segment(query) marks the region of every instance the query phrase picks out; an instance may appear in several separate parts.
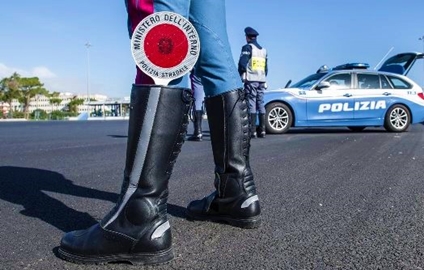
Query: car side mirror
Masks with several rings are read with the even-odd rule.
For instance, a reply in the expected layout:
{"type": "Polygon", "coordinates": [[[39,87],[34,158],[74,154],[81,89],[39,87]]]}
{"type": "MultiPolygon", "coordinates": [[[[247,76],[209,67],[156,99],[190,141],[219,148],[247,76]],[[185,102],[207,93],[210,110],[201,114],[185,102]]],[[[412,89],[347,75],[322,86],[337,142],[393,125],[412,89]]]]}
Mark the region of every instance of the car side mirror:
{"type": "Polygon", "coordinates": [[[322,81],[324,82],[321,82],[317,85],[315,89],[317,90],[321,90],[327,88],[328,88],[332,85],[327,81],[322,81]]]}

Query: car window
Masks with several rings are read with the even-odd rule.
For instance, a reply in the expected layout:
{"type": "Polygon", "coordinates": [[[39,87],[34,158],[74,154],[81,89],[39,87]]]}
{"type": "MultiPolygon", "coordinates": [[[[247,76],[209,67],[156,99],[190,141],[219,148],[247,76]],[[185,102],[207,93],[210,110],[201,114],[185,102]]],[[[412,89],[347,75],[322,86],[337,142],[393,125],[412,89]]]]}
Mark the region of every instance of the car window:
{"type": "Polygon", "coordinates": [[[327,74],[325,73],[315,73],[292,85],[291,87],[294,88],[301,88],[306,89],[311,87],[320,79],[325,75],[327,74]]]}
{"type": "Polygon", "coordinates": [[[379,76],[375,74],[359,74],[357,75],[358,83],[358,88],[361,89],[380,89],[380,83],[379,76]]]}
{"type": "Polygon", "coordinates": [[[386,77],[384,75],[380,75],[381,87],[383,89],[391,89],[393,88],[386,77]]]}
{"type": "Polygon", "coordinates": [[[395,89],[407,89],[411,88],[411,85],[407,82],[400,78],[393,76],[387,76],[389,80],[395,89]]]}
{"type": "Polygon", "coordinates": [[[349,73],[344,73],[340,74],[336,74],[332,76],[330,76],[323,81],[325,81],[330,83],[332,89],[347,89],[351,87],[351,74],[349,73]]]}

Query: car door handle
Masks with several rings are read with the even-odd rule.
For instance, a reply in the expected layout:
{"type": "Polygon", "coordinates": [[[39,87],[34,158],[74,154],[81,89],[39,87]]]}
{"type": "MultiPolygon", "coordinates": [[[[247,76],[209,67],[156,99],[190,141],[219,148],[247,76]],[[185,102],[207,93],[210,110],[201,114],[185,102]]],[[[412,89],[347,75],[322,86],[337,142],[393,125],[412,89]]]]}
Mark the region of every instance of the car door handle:
{"type": "Polygon", "coordinates": [[[383,95],[388,96],[392,94],[389,92],[384,92],[383,95]]]}
{"type": "Polygon", "coordinates": [[[347,93],[342,96],[346,97],[351,97],[353,95],[351,94],[347,93]]]}

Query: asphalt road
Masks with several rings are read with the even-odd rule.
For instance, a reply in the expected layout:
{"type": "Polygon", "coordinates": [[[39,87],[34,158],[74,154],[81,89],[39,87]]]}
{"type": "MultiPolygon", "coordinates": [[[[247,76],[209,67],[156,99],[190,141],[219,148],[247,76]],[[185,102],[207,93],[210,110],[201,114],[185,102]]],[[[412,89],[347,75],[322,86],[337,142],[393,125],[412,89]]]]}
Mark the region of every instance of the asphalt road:
{"type": "Polygon", "coordinates": [[[63,261],[56,254],[60,239],[65,232],[88,227],[103,217],[113,206],[120,188],[124,163],[128,122],[124,121],[54,122],[0,123],[0,269],[225,269],[424,269],[424,125],[414,125],[405,133],[388,133],[377,127],[356,133],[343,129],[297,129],[285,135],[268,136],[264,139],[252,140],[251,161],[263,212],[263,224],[259,229],[245,230],[221,224],[185,220],[184,208],[193,199],[200,198],[212,191],[214,168],[209,136],[202,142],[186,142],[174,168],[170,183],[169,214],[172,228],[175,259],[171,263],[154,267],[141,267],[124,264],[111,264],[104,266],[77,265],[63,261]]]}

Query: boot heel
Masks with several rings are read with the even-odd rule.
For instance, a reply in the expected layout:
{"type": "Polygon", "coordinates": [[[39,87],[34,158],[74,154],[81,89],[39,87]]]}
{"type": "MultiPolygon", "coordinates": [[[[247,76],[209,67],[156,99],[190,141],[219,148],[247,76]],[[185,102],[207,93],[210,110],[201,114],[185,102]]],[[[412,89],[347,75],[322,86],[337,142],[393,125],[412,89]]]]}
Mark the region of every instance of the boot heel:
{"type": "Polygon", "coordinates": [[[246,229],[254,229],[259,228],[261,224],[261,220],[260,216],[258,217],[247,219],[236,219],[224,217],[215,216],[211,216],[193,215],[188,211],[187,210],[186,215],[186,216],[189,221],[210,221],[220,223],[224,223],[232,226],[241,228],[246,229]]]}
{"type": "Polygon", "coordinates": [[[202,136],[203,138],[202,134],[197,135],[193,134],[193,135],[186,139],[189,141],[195,141],[199,142],[202,141],[202,136]]]}
{"type": "Polygon", "coordinates": [[[123,254],[108,255],[102,256],[85,256],[73,254],[65,251],[59,248],[58,253],[60,258],[73,263],[78,264],[83,264],[90,265],[88,264],[102,265],[110,263],[123,262],[127,262],[133,265],[158,265],[168,263],[174,259],[172,248],[167,250],[154,253],[123,254]]]}
{"type": "Polygon", "coordinates": [[[257,218],[245,219],[229,219],[225,220],[227,223],[233,226],[246,229],[255,229],[260,227],[261,223],[261,218],[259,217],[255,217],[257,218]]]}
{"type": "Polygon", "coordinates": [[[130,264],[137,265],[160,265],[168,263],[174,259],[174,257],[172,249],[170,249],[158,253],[144,254],[136,254],[127,260],[132,263],[130,264]]]}

